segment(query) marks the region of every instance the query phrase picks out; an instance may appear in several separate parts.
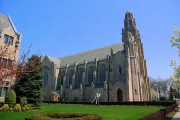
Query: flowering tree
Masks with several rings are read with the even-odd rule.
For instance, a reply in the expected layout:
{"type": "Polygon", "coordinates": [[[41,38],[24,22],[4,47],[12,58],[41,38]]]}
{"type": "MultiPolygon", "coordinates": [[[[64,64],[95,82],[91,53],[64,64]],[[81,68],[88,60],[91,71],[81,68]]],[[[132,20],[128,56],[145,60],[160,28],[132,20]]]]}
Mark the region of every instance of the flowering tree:
{"type": "MultiPolygon", "coordinates": [[[[172,84],[173,88],[177,89],[177,90],[179,94],[180,88],[180,66],[178,66],[176,65],[176,61],[174,60],[171,61],[171,66],[172,66],[174,71],[174,75],[170,77],[172,81],[172,84]]],[[[180,28],[178,27],[174,27],[174,33],[171,38],[171,43],[172,47],[174,47],[178,48],[178,54],[180,57],[180,28]]]]}
{"type": "MultiPolygon", "coordinates": [[[[8,79],[12,80],[15,80],[15,78],[19,78],[23,72],[31,72],[38,69],[36,66],[31,66],[30,68],[29,63],[26,62],[27,60],[28,55],[30,51],[31,45],[29,48],[27,52],[28,53],[24,53],[21,55],[19,60],[16,59],[16,53],[18,49],[16,48],[13,50],[11,50],[10,46],[6,45],[7,46],[0,46],[0,86],[4,84],[4,83],[7,79],[10,80],[8,79]],[[11,59],[6,59],[6,58],[10,58],[11,59]]],[[[37,62],[38,58],[37,60],[30,61],[33,62],[37,62]]]]}

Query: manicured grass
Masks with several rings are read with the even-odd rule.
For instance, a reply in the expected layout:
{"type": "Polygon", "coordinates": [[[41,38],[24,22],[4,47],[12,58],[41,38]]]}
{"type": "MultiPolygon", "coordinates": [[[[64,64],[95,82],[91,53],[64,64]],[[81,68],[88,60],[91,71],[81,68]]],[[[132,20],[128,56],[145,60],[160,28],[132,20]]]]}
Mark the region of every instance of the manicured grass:
{"type": "Polygon", "coordinates": [[[24,120],[25,117],[31,114],[43,113],[48,112],[71,112],[88,113],[99,114],[103,116],[104,118],[104,120],[138,120],[138,119],[151,113],[157,111],[164,107],[158,106],[159,107],[151,106],[100,106],[98,109],[98,106],[92,105],[82,105],[64,104],[53,104],[47,105],[49,104],[43,104],[44,107],[46,107],[42,110],[38,110],[23,112],[0,112],[0,120],[24,120]]]}

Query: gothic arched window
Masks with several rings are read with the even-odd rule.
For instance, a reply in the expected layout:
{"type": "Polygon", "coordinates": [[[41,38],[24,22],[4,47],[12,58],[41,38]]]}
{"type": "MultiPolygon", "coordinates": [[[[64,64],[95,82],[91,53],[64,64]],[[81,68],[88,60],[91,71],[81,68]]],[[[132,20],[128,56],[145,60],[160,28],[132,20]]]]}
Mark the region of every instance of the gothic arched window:
{"type": "Polygon", "coordinates": [[[84,70],[81,68],[79,70],[79,76],[78,74],[79,79],[78,80],[78,84],[82,83],[83,75],[84,70]]]}
{"type": "Polygon", "coordinates": [[[103,63],[101,66],[100,64],[100,77],[99,82],[101,83],[105,81],[106,79],[106,67],[103,63]]]}
{"type": "Polygon", "coordinates": [[[44,86],[47,86],[48,84],[48,74],[45,74],[44,79],[44,86]]]}
{"type": "Polygon", "coordinates": [[[75,72],[72,70],[69,71],[69,77],[68,75],[69,79],[69,86],[71,84],[72,85],[73,73],[75,72]]]}
{"type": "Polygon", "coordinates": [[[93,81],[93,75],[94,69],[91,65],[88,69],[88,82],[90,85],[93,81]]]}
{"type": "Polygon", "coordinates": [[[119,74],[122,74],[122,69],[120,65],[118,69],[119,69],[119,74]]]}

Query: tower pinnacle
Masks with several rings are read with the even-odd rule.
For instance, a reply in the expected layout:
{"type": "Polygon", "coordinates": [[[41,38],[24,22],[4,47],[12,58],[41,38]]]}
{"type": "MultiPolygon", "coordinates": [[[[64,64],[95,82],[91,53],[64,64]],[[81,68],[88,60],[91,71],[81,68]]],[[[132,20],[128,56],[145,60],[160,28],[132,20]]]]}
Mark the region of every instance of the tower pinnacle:
{"type": "Polygon", "coordinates": [[[126,30],[129,29],[136,29],[136,23],[132,13],[129,11],[127,11],[125,15],[124,26],[124,27],[126,30]]]}

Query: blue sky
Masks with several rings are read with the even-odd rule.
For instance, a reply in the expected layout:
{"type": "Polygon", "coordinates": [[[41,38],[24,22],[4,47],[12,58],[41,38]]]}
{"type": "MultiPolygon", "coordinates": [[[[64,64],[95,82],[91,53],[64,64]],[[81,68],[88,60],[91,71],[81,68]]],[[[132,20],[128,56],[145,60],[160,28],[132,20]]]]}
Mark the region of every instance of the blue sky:
{"type": "Polygon", "coordinates": [[[147,59],[148,72],[149,76],[156,77],[167,77],[173,74],[172,68],[170,66],[170,61],[172,58],[178,60],[177,49],[171,47],[170,38],[173,33],[173,26],[180,26],[180,17],[179,13],[180,9],[180,0],[28,0],[0,0],[0,13],[10,16],[19,32],[23,34],[21,52],[26,51],[32,43],[31,53],[37,53],[39,48],[42,55],[46,54],[57,58],[81,52],[121,42],[121,32],[123,25],[124,16],[126,11],[129,10],[133,13],[136,20],[137,27],[140,32],[141,37],[144,47],[145,58],[147,59]]]}

